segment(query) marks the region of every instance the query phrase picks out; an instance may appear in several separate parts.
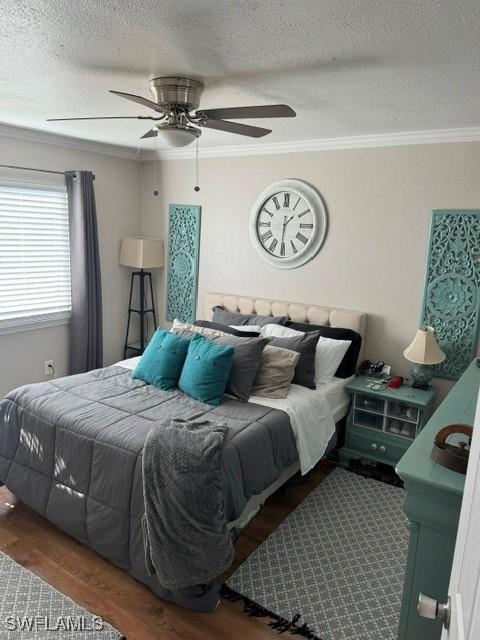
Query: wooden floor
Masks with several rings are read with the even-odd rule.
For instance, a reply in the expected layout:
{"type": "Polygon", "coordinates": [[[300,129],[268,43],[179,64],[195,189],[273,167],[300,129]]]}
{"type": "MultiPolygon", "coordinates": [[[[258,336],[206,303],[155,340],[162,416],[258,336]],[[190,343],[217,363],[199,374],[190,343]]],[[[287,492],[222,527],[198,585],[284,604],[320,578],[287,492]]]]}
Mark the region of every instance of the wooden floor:
{"type": "MultiPolygon", "coordinates": [[[[16,500],[17,499],[3,486],[0,490],[0,549],[78,603],[114,626],[130,640],[220,640],[227,639],[270,640],[274,637],[266,619],[251,618],[243,614],[241,604],[222,601],[215,613],[203,614],[191,612],[159,599],[147,588],[93,552],[59,530],[16,500]]],[[[269,499],[264,507],[243,532],[236,544],[236,556],[228,575],[234,571],[279,525],[286,517],[333,469],[332,463],[322,462],[299,484],[280,490],[269,499]]]]}

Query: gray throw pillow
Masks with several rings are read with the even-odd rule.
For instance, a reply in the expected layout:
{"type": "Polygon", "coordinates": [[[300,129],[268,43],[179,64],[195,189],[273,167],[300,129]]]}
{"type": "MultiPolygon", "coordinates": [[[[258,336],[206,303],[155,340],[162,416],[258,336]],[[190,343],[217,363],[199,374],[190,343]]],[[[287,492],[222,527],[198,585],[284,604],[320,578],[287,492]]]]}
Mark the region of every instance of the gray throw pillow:
{"type": "Polygon", "coordinates": [[[292,382],[310,389],[316,389],[315,376],[315,361],[317,344],[321,335],[319,331],[312,331],[304,335],[291,337],[270,337],[270,345],[292,350],[299,353],[300,357],[295,369],[295,374],[292,382]]]}
{"type": "Polygon", "coordinates": [[[234,346],[234,353],[232,367],[227,385],[226,392],[239,398],[240,400],[247,401],[252,393],[252,388],[262,360],[262,353],[269,342],[269,338],[249,338],[226,335],[224,336],[211,338],[214,342],[223,346],[234,346]]]}
{"type": "Polygon", "coordinates": [[[262,360],[262,353],[265,347],[269,342],[269,338],[253,337],[237,337],[211,328],[184,323],[174,320],[172,331],[183,336],[190,336],[197,333],[223,346],[233,346],[235,350],[229,378],[225,392],[247,402],[252,392],[252,387],[262,360]]]}
{"type": "Polygon", "coordinates": [[[263,326],[267,324],[274,324],[285,325],[288,319],[287,316],[266,316],[255,314],[245,314],[229,311],[220,306],[217,306],[212,308],[213,314],[213,322],[222,324],[238,326],[245,325],[263,326]]]}
{"type": "Polygon", "coordinates": [[[286,398],[295,372],[295,367],[301,355],[294,351],[273,346],[267,345],[263,351],[261,364],[255,379],[252,390],[252,395],[269,398],[286,398]]]}

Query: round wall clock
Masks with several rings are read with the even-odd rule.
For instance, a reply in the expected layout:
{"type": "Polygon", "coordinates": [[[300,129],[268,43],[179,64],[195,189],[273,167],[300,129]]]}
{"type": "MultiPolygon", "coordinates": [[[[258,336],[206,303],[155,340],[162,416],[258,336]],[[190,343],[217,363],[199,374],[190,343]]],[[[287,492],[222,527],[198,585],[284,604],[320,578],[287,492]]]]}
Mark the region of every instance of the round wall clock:
{"type": "Polygon", "coordinates": [[[273,183],[260,194],[253,206],[250,219],[250,235],[252,243],[258,254],[267,262],[279,268],[293,268],[301,266],[313,258],[322,246],[327,230],[327,215],[325,206],[319,193],[307,183],[296,179],[288,179],[273,183]]]}

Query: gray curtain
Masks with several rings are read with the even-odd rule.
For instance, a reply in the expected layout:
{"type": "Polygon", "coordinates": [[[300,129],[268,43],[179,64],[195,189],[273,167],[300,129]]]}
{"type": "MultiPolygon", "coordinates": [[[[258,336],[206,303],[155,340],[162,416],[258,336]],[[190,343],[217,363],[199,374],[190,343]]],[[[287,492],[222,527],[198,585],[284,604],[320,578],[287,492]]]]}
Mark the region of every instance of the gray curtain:
{"type": "Polygon", "coordinates": [[[70,252],[72,295],[72,312],[70,326],[70,370],[72,374],[85,372],[103,366],[102,303],[101,279],[94,186],[94,175],[87,171],[70,171],[65,174],[68,199],[70,234],[70,252]]]}

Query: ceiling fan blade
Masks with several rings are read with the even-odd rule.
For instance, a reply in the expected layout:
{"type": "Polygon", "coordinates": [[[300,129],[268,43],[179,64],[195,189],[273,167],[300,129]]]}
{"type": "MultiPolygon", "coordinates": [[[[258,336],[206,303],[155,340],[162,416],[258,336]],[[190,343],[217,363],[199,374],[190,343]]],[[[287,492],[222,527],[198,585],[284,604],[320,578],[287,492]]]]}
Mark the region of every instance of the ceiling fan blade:
{"type": "Polygon", "coordinates": [[[255,138],[259,138],[271,133],[272,130],[239,123],[221,120],[209,119],[200,125],[200,126],[213,129],[246,136],[255,138]]]}
{"type": "Polygon", "coordinates": [[[153,128],[145,133],[145,134],[141,136],[141,139],[156,137],[158,134],[158,130],[155,128],[153,128]]]}
{"type": "Polygon", "coordinates": [[[109,92],[119,96],[147,107],[153,109],[158,112],[164,113],[165,114],[169,112],[169,111],[158,104],[141,96],[136,95],[112,90],[109,92]]]}
{"type": "Polygon", "coordinates": [[[196,115],[205,115],[212,118],[221,119],[263,118],[290,117],[296,117],[296,112],[290,107],[286,105],[280,104],[278,105],[268,105],[224,108],[210,109],[198,111],[196,115]]]}
{"type": "Polygon", "coordinates": [[[161,117],[157,118],[150,116],[104,116],[100,117],[84,117],[62,118],[50,118],[45,121],[61,121],[84,120],[96,120],[117,119],[127,119],[154,120],[158,120],[162,119],[161,117]]]}

